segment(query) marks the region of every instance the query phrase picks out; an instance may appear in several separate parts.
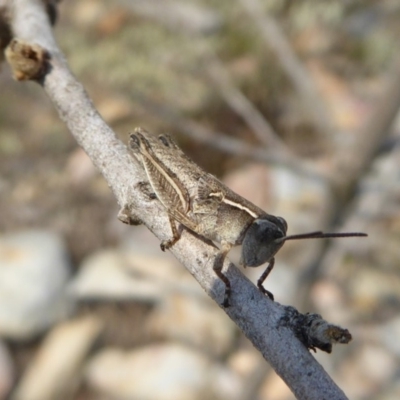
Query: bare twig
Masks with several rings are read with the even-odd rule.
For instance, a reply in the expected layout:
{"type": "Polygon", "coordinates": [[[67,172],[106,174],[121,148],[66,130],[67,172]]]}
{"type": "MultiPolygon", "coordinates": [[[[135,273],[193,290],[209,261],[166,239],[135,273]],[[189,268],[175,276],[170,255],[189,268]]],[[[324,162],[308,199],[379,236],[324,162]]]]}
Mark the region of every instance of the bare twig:
{"type": "MultiPolygon", "coordinates": [[[[164,239],[169,236],[166,212],[158,201],[151,200],[138,189],[141,181],[145,180],[143,173],[139,166],[129,155],[125,146],[117,140],[114,134],[101,118],[81,85],[70,72],[64,59],[53,38],[49,22],[45,14],[42,1],[37,0],[15,0],[7,2],[12,9],[12,29],[14,36],[26,42],[41,46],[50,56],[47,73],[38,80],[56,108],[61,118],[67,125],[72,134],[87,153],[108,182],[120,205],[128,204],[140,211],[140,218],[158,238],[164,239]]],[[[230,263],[225,261],[224,271],[232,284],[233,290],[231,300],[232,306],[225,310],[289,386],[298,399],[346,399],[345,395],[334,383],[312,356],[304,345],[297,338],[301,337],[295,329],[296,323],[290,308],[282,306],[267,299],[230,263]]],[[[217,253],[216,249],[188,232],[183,232],[182,237],[173,247],[173,253],[195,277],[207,293],[214,299],[221,302],[225,286],[215,277],[211,267],[217,253]]]]}
{"type": "Polygon", "coordinates": [[[227,70],[217,56],[208,51],[204,51],[203,57],[205,62],[203,64],[207,72],[214,83],[229,106],[239,115],[243,118],[243,119],[256,135],[260,142],[265,144],[270,151],[277,151],[288,155],[289,151],[272,127],[260,112],[238,88],[233,83],[230,78],[227,70]]]}
{"type": "Polygon", "coordinates": [[[221,24],[219,15],[215,12],[210,10],[200,3],[193,3],[181,0],[165,0],[161,2],[158,0],[119,0],[119,3],[123,4],[126,8],[147,19],[151,19],[173,30],[178,30],[185,34],[203,35],[207,35],[218,29],[221,24]]]}
{"type": "MultiPolygon", "coordinates": [[[[285,164],[290,160],[291,166],[297,168],[295,164],[300,162],[279,137],[270,124],[261,113],[230,79],[228,71],[218,57],[213,51],[207,41],[202,40],[193,32],[191,37],[195,44],[198,55],[201,59],[201,64],[215,85],[226,102],[245,122],[254,133],[261,143],[265,144],[265,148],[266,156],[254,148],[251,152],[247,151],[250,147],[244,143],[238,146],[239,142],[235,145],[229,136],[219,134],[220,140],[216,140],[220,143],[218,149],[230,152],[234,152],[241,147],[245,147],[243,152],[247,158],[250,153],[258,152],[256,159],[261,157],[263,161],[278,163],[280,157],[285,164]]],[[[152,10],[157,6],[154,4],[138,4],[132,5],[132,2],[124,0],[119,1],[129,9],[133,9],[140,12],[140,8],[144,5],[146,10],[154,12],[158,15],[159,11],[152,10]]],[[[155,107],[157,111],[168,115],[169,119],[175,121],[179,120],[181,126],[186,125],[182,117],[178,117],[176,112],[163,110],[159,107],[155,107]]],[[[167,26],[176,30],[178,24],[171,25],[167,24],[167,26]]],[[[197,134],[195,139],[199,140],[202,136],[197,134]]],[[[211,134],[211,130],[209,135],[206,135],[207,141],[211,134]]],[[[175,7],[174,2],[168,5],[175,7]]]]}
{"type": "Polygon", "coordinates": [[[263,11],[259,0],[239,0],[242,6],[255,22],[259,29],[264,40],[277,56],[284,70],[303,101],[309,114],[318,130],[329,138],[335,131],[329,114],[323,104],[323,102],[313,81],[309,74],[295,54],[291,46],[277,22],[263,11]]]}
{"type": "Polygon", "coordinates": [[[258,148],[240,140],[231,137],[224,133],[215,131],[199,123],[194,120],[183,116],[175,109],[164,104],[161,105],[136,92],[133,96],[153,114],[158,116],[172,124],[178,130],[198,142],[206,144],[224,152],[252,160],[280,166],[304,175],[314,179],[325,181],[326,177],[307,164],[303,161],[285,152],[278,154],[271,149],[258,148]]]}
{"type": "MultiPolygon", "coordinates": [[[[332,344],[337,343],[348,343],[351,339],[351,335],[348,330],[335,325],[330,324],[326,321],[318,314],[300,314],[294,307],[286,307],[287,312],[285,318],[292,328],[298,338],[309,348],[315,351],[315,348],[323,349],[329,353],[332,351],[332,344]]],[[[261,386],[265,381],[266,377],[271,370],[267,365],[258,362],[253,371],[249,374],[239,398],[244,400],[256,398],[261,386]]]]}
{"type": "Polygon", "coordinates": [[[336,156],[335,166],[332,179],[337,193],[339,194],[340,206],[351,196],[355,186],[368,167],[371,163],[385,137],[389,135],[391,126],[400,108],[400,58],[397,57],[387,74],[388,79],[385,89],[374,110],[361,127],[346,144],[336,156]]]}
{"type": "MultiPolygon", "coordinates": [[[[352,220],[356,214],[365,215],[363,211],[352,209],[351,215],[348,208],[355,206],[352,201],[357,186],[363,177],[369,172],[368,168],[372,165],[383,141],[391,132],[391,127],[400,107],[400,59],[397,58],[388,72],[387,84],[384,91],[375,108],[358,132],[354,134],[352,142],[347,142],[336,156],[332,179],[334,190],[337,195],[337,200],[331,214],[331,221],[341,215],[346,215],[348,219],[352,220]]],[[[304,284],[300,286],[301,290],[301,297],[309,299],[309,288],[320,276],[322,271],[326,273],[333,270],[338,264],[344,248],[339,242],[328,247],[328,243],[323,246],[315,257],[309,269],[303,272],[302,280],[304,284]]],[[[372,197],[372,201],[375,210],[388,209],[388,195],[389,189],[385,190],[378,190],[368,191],[362,191],[363,203],[368,203],[368,196],[372,197]]],[[[395,161],[392,165],[398,164],[395,151],[391,156],[395,161]]],[[[387,185],[392,187],[391,180],[387,180],[387,185]]],[[[347,221],[343,220],[340,224],[347,225],[347,221]]],[[[387,177],[382,176],[381,179],[384,183],[387,177]]],[[[396,167],[392,166],[396,172],[396,167]]]]}

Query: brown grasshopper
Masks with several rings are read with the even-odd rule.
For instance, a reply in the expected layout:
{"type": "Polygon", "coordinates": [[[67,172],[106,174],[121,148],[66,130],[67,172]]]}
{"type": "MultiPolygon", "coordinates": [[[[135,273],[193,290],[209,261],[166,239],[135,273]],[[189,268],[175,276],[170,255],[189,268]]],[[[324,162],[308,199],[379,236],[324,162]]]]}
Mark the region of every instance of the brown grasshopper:
{"type": "Polygon", "coordinates": [[[263,283],[273,268],[275,255],[287,240],[318,238],[330,238],[360,236],[368,236],[364,233],[355,232],[345,233],[324,233],[320,231],[302,234],[286,236],[287,224],[284,219],[269,214],[234,192],[212,175],[206,172],[186,156],[168,135],[161,135],[157,138],[142,129],[138,128],[130,135],[129,147],[144,168],[153,191],[168,213],[172,234],[172,239],[162,241],[160,248],[164,251],[174,245],[181,237],[176,225],[176,221],[194,232],[212,241],[220,243],[220,250],[216,257],[213,267],[216,274],[225,284],[224,308],[229,306],[231,287],[230,281],[222,271],[224,259],[233,246],[242,245],[242,250],[240,264],[245,267],[256,267],[268,262],[268,266],[258,280],[257,285],[261,292],[273,300],[273,294],[263,287],[263,283]]]}

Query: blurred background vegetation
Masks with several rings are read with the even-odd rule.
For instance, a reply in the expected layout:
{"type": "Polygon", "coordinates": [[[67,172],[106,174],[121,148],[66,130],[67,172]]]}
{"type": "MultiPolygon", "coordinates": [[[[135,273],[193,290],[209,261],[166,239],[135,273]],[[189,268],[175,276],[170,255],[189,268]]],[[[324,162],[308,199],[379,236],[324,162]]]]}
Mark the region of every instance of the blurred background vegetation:
{"type": "MultiPolygon", "coordinates": [[[[338,245],[301,243],[279,258],[269,284],[278,301],[298,307],[300,311],[321,312],[329,321],[347,326],[356,338],[348,347],[335,347],[333,356],[316,355],[351,399],[396,399],[400,397],[398,336],[400,332],[399,307],[400,284],[398,239],[400,235],[398,123],[399,71],[400,3],[396,0],[296,1],[240,0],[235,2],[210,0],[129,1],[69,0],[60,3],[55,34],[74,74],[83,83],[98,110],[122,141],[127,142],[128,133],[139,125],[155,133],[169,132],[195,161],[270,213],[284,216],[289,222],[289,232],[325,229],[367,230],[371,238],[360,244],[352,240],[338,245]],[[342,188],[340,182],[360,157],[364,163],[342,188]],[[298,174],[304,169],[322,177],[332,177],[332,182],[298,174]],[[374,121],[382,121],[373,132],[367,131],[374,121]],[[363,143],[370,141],[372,149],[364,149],[363,143]],[[380,110],[393,110],[387,115],[380,110]]],[[[133,260],[140,258],[135,251],[149,243],[144,266],[167,259],[146,231],[124,226],[115,219],[119,209],[108,187],[61,121],[40,87],[33,83],[20,84],[12,80],[8,66],[3,62],[0,73],[0,230],[4,238],[26,229],[53,231],[65,240],[71,272],[70,283],[79,277],[87,259],[106,249],[131,249],[133,260]]],[[[100,339],[93,341],[97,352],[114,347],[129,351],[154,343],[173,341],[192,345],[190,331],[184,339],[178,334],[161,334],[171,321],[158,322],[156,333],[143,329],[159,301],[139,300],[113,294],[76,294],[68,317],[95,315],[102,324],[100,339]]],[[[224,349],[202,349],[214,361],[235,372],[235,399],[292,399],[291,394],[232,326],[224,349]]],[[[51,332],[68,319],[64,317],[21,338],[3,332],[5,351],[9,353],[9,377],[3,394],[15,387],[15,399],[43,398],[17,395],[51,332]]],[[[146,398],[101,386],[86,369],[93,351],[76,368],[72,385],[47,398],[102,399],[146,398]]],[[[208,396],[221,399],[222,389],[208,396]]],[[[222,313],[217,315],[226,325],[230,323],[222,313]]]]}

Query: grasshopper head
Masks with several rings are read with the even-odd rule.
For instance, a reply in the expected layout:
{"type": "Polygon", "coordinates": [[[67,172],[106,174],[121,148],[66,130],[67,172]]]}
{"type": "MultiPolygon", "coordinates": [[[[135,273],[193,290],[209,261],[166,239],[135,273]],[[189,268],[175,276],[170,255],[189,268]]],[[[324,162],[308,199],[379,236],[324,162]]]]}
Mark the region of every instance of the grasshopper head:
{"type": "Polygon", "coordinates": [[[242,254],[241,263],[245,266],[250,266],[255,267],[267,262],[271,261],[274,256],[287,240],[316,239],[355,237],[365,237],[369,235],[360,232],[326,233],[319,231],[286,236],[287,224],[283,218],[266,214],[259,218],[255,219],[246,232],[242,244],[242,254]]]}
{"type": "Polygon", "coordinates": [[[259,218],[255,219],[246,232],[242,244],[242,252],[241,263],[246,266],[256,267],[265,263],[271,260],[284,243],[285,241],[281,239],[285,237],[287,229],[287,223],[283,218],[270,215],[266,215],[259,218]]]}

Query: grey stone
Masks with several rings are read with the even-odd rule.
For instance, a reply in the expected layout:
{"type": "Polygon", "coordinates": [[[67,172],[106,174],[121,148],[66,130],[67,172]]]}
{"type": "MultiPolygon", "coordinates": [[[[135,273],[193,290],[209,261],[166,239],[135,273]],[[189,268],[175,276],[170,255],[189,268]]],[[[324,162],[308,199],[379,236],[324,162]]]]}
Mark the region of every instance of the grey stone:
{"type": "Polygon", "coordinates": [[[44,231],[35,230],[12,234],[0,236],[0,335],[10,338],[23,340],[31,338],[65,317],[71,308],[72,304],[64,291],[70,275],[70,265],[63,240],[55,233],[44,231]]]}
{"type": "Polygon", "coordinates": [[[114,399],[147,400],[197,400],[209,398],[216,399],[230,399],[235,400],[240,392],[240,381],[237,375],[207,357],[203,353],[178,344],[167,343],[163,344],[152,345],[128,352],[116,349],[106,349],[94,357],[87,367],[86,378],[89,385],[101,393],[106,394],[114,399]]]}

